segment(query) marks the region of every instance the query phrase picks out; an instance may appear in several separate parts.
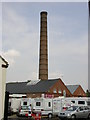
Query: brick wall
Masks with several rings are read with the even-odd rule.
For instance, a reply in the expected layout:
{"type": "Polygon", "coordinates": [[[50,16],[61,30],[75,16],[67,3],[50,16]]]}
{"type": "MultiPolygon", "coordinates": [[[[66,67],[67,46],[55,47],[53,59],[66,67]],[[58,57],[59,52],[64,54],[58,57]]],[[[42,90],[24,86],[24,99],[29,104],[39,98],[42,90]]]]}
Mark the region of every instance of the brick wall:
{"type": "Polygon", "coordinates": [[[54,95],[55,96],[63,96],[63,92],[65,89],[66,93],[66,96],[70,97],[69,96],[71,97],[72,95],[65,85],[62,81],[61,78],[55,85],[51,87],[50,92],[51,93],[53,93],[53,92],[56,88],[56,92],[58,93],[54,93],[54,95]],[[61,93],[59,93],[60,91],[61,89],[61,93]]]}
{"type": "Polygon", "coordinates": [[[73,96],[77,97],[80,96],[85,97],[86,95],[86,94],[82,87],[79,85],[79,86],[73,94],[73,96]]]}

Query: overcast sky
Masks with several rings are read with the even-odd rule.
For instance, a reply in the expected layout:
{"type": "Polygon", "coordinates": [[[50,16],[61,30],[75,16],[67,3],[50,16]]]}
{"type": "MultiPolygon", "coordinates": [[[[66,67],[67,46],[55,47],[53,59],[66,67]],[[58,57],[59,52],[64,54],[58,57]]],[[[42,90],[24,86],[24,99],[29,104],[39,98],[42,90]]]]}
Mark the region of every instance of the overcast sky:
{"type": "Polygon", "coordinates": [[[2,50],[4,58],[9,62],[9,67],[7,71],[7,82],[19,81],[36,80],[38,79],[39,59],[39,53],[40,31],[40,12],[44,10],[48,12],[48,18],[47,16],[48,26],[48,58],[49,79],[53,78],[51,79],[61,78],[65,84],[81,84],[85,91],[88,87],[88,10],[87,3],[81,2],[76,3],[72,2],[72,3],[68,2],[50,3],[31,3],[29,2],[11,3],[7,2],[9,3],[3,3],[2,6],[2,40],[3,38],[2,45],[2,50]]]}

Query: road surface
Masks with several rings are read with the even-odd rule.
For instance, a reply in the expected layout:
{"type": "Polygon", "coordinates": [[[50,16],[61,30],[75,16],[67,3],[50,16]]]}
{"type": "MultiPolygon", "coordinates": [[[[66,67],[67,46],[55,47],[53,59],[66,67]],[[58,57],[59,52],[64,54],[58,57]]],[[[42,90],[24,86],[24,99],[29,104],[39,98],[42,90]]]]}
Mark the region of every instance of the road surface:
{"type": "MultiPolygon", "coordinates": [[[[15,116],[17,115],[11,115],[13,116],[8,116],[8,120],[35,120],[33,118],[21,117],[15,116]]],[[[43,120],[61,120],[57,117],[50,119],[49,119],[45,117],[44,117],[40,119],[43,120]]]]}

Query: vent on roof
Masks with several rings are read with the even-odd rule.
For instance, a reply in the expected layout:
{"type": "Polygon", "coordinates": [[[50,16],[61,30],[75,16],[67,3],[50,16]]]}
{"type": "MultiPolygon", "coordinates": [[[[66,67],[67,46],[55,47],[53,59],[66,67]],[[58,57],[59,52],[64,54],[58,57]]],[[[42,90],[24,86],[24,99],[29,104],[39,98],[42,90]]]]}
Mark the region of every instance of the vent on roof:
{"type": "Polygon", "coordinates": [[[40,80],[31,80],[31,81],[26,84],[28,85],[33,85],[37,84],[40,80]]]}

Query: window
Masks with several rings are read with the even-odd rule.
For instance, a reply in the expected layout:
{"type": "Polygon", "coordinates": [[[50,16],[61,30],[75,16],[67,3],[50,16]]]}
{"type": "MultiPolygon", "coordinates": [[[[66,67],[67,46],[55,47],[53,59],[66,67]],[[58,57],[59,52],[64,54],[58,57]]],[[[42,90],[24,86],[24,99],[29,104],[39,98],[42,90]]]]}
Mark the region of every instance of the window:
{"type": "Polygon", "coordinates": [[[77,108],[77,106],[72,106],[68,108],[67,107],[67,111],[75,111],[77,108]]]}
{"type": "Polygon", "coordinates": [[[89,108],[85,106],[84,109],[85,110],[89,110],[89,108]]]}
{"type": "Polygon", "coordinates": [[[23,102],[23,105],[27,105],[27,102],[23,102]]]}
{"type": "Polygon", "coordinates": [[[51,107],[51,102],[48,102],[48,106],[51,107]]]}
{"type": "Polygon", "coordinates": [[[57,93],[56,88],[55,90],[54,88],[53,93],[57,93]]]}
{"type": "Polygon", "coordinates": [[[87,101],[87,105],[90,106],[90,101],[87,101]]]}
{"type": "Polygon", "coordinates": [[[36,102],[36,106],[41,106],[41,103],[40,102],[36,102]]]}
{"type": "Polygon", "coordinates": [[[21,109],[24,110],[28,110],[28,106],[22,106],[21,109]]]}
{"type": "Polygon", "coordinates": [[[66,96],[66,92],[67,91],[63,90],[63,96],[66,96]]]}
{"type": "Polygon", "coordinates": [[[73,103],[75,103],[75,101],[70,101],[73,103]]]}
{"type": "Polygon", "coordinates": [[[81,107],[80,106],[79,111],[83,111],[83,107],[81,107]]]}
{"type": "Polygon", "coordinates": [[[57,90],[59,91],[57,92],[61,94],[63,92],[61,90],[57,90]]]}
{"type": "Polygon", "coordinates": [[[85,104],[85,101],[78,101],[78,104],[85,104]]]}

